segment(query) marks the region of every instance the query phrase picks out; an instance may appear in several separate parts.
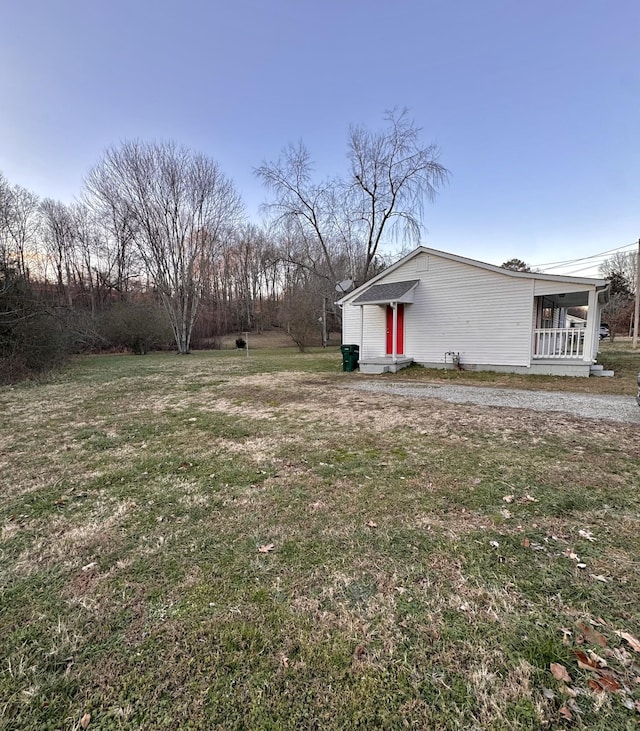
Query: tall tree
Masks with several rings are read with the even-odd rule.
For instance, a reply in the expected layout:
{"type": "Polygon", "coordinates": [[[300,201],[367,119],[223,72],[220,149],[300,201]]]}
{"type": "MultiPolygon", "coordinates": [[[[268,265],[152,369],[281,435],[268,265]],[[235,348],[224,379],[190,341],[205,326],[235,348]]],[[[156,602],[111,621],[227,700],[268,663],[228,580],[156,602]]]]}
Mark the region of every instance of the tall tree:
{"type": "Polygon", "coordinates": [[[524,272],[531,272],[531,268],[527,263],[522,260],[518,258],[512,258],[501,265],[502,268],[504,268],[515,271],[524,272]]]}
{"type": "Polygon", "coordinates": [[[4,253],[1,257],[4,261],[9,255],[21,276],[29,277],[28,259],[30,254],[35,254],[35,239],[39,223],[38,197],[26,189],[18,185],[10,186],[0,176],[0,238],[3,242],[4,253]]]}
{"type": "Polygon", "coordinates": [[[194,324],[197,317],[201,294],[201,278],[207,259],[214,256],[215,250],[242,215],[242,202],[231,181],[223,175],[216,163],[208,157],[172,143],[125,142],[120,148],[108,148],[102,160],[90,173],[86,182],[88,191],[112,211],[117,211],[121,221],[130,220],[132,234],[142,257],[151,274],[168,313],[179,353],[188,353],[194,324]]]}
{"type": "Polygon", "coordinates": [[[626,281],[630,293],[635,293],[637,284],[637,263],[638,251],[630,252],[617,252],[603,262],[599,268],[600,274],[609,279],[621,277],[626,281]]]}
{"type": "Polygon", "coordinates": [[[70,209],[61,202],[50,199],[44,199],[39,206],[42,218],[42,232],[46,258],[45,265],[45,279],[47,273],[48,265],[53,265],[55,278],[60,303],[66,302],[69,306],[73,306],[73,292],[72,287],[74,263],[75,229],[70,209]]]}
{"type": "Polygon", "coordinates": [[[327,280],[331,290],[340,279],[350,278],[360,284],[368,279],[380,247],[387,239],[400,237],[415,244],[419,242],[425,203],[433,200],[438,190],[448,179],[448,171],[438,162],[439,152],[435,145],[424,145],[420,139],[420,130],[409,117],[406,110],[399,113],[395,110],[386,114],[386,127],[381,131],[372,131],[363,126],[351,127],[348,138],[348,170],[346,175],[315,183],[310,154],[302,143],[286,147],[276,162],[264,162],[255,172],[274,197],[265,207],[286,229],[297,243],[290,251],[292,262],[327,280]]]}

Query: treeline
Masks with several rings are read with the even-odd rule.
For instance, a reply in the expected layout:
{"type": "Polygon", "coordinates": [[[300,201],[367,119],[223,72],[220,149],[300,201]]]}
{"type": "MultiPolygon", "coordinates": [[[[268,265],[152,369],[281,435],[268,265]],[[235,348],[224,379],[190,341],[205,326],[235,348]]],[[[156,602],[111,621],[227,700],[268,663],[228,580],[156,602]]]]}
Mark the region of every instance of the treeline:
{"type": "Polygon", "coordinates": [[[121,347],[144,353],[150,348],[173,347],[185,355],[193,348],[215,348],[223,334],[284,327],[301,349],[315,342],[324,343],[331,329],[339,329],[340,319],[332,304],[341,291],[367,280],[384,264],[379,251],[381,244],[399,235],[405,244],[419,243],[424,202],[431,200],[448,173],[438,162],[436,148],[420,144],[419,131],[403,111],[386,115],[386,128],[376,133],[359,126],[349,130],[346,174],[330,179],[315,181],[311,159],[303,145],[285,148],[276,162],[265,162],[255,171],[270,193],[262,226],[247,222],[240,194],[212,158],[172,143],[128,142],[108,150],[88,174],[76,201],[70,204],[39,197],[0,176],[0,380],[11,380],[56,364],[67,353],[121,347]]]}

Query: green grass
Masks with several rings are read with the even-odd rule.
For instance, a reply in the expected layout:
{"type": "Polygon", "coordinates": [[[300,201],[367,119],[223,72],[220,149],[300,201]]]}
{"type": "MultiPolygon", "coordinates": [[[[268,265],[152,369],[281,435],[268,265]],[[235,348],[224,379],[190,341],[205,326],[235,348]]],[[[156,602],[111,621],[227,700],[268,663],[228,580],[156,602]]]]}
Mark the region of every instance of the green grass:
{"type": "Polygon", "coordinates": [[[640,350],[632,350],[630,338],[617,337],[613,343],[606,341],[601,342],[597,361],[607,369],[614,371],[614,377],[592,378],[534,375],[522,375],[484,371],[428,369],[415,365],[401,371],[393,377],[405,381],[445,381],[463,384],[491,386],[532,390],[552,390],[624,395],[634,398],[637,392],[637,376],[640,371],[640,350]]]}
{"type": "MultiPolygon", "coordinates": [[[[568,727],[559,709],[569,708],[576,728],[633,729],[640,718],[640,655],[618,632],[640,638],[640,479],[638,426],[570,419],[564,416],[365,393],[347,387],[364,376],[342,373],[338,349],[301,354],[283,348],[249,353],[226,351],[191,355],[101,356],[78,359],[49,381],[1,389],[0,608],[0,729],[77,729],[83,714],[91,713],[90,729],[403,729],[535,729],[568,727]],[[578,665],[577,653],[591,650],[605,660],[617,691],[597,692],[592,684],[603,674],[578,665]],[[551,675],[550,663],[564,665],[572,678],[569,691],[551,675]]],[[[617,390],[631,383],[636,355],[614,343],[608,352],[620,371],[617,390]]],[[[533,379],[528,387],[601,388],[601,379],[533,379]]],[[[521,378],[479,374],[464,374],[464,382],[517,386],[521,378]]],[[[403,378],[463,378],[457,374],[411,369],[403,378]]]]}

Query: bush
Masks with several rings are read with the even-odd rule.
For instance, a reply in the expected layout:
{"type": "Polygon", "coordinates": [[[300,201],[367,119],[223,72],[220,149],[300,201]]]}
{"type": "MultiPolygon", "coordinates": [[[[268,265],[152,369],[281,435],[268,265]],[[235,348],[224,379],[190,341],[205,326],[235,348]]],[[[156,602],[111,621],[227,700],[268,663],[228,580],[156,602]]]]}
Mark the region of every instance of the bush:
{"type": "Polygon", "coordinates": [[[158,305],[154,303],[117,303],[100,317],[99,332],[111,347],[119,347],[128,349],[137,354],[146,354],[149,350],[165,348],[169,346],[173,338],[169,321],[165,311],[158,305]]]}
{"type": "Polygon", "coordinates": [[[236,346],[236,348],[241,349],[245,349],[246,347],[246,342],[242,337],[238,337],[235,342],[236,346]]]}
{"type": "Polygon", "coordinates": [[[62,310],[54,308],[36,293],[28,281],[11,269],[5,268],[0,271],[0,382],[9,383],[46,371],[60,364],[69,351],[69,333],[66,328],[62,310]]]}

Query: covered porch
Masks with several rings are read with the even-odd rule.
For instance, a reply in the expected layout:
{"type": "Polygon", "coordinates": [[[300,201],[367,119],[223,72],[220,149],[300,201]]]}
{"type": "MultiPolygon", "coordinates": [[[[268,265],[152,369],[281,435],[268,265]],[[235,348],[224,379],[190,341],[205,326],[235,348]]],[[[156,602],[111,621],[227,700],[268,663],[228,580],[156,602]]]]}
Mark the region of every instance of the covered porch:
{"type": "Polygon", "coordinates": [[[362,373],[371,374],[393,373],[412,364],[414,359],[406,355],[404,351],[404,321],[405,307],[411,305],[414,301],[414,291],[420,280],[417,279],[372,286],[362,294],[354,300],[353,304],[360,306],[360,349],[359,368],[362,373]],[[364,307],[376,307],[384,310],[385,324],[385,355],[369,355],[364,345],[365,341],[364,332],[364,307]]]}
{"type": "Polygon", "coordinates": [[[541,283],[534,298],[532,339],[531,348],[531,364],[532,372],[547,373],[562,372],[563,365],[568,375],[572,373],[584,375],[603,370],[595,367],[599,348],[599,334],[602,304],[606,302],[608,290],[595,288],[584,291],[550,291],[549,283],[541,283]],[[570,310],[581,314],[572,316],[570,310]],[[543,286],[547,290],[543,293],[539,291],[543,286]]]}
{"type": "Polygon", "coordinates": [[[534,311],[532,353],[532,360],[543,360],[576,359],[593,361],[597,357],[598,349],[601,306],[604,293],[594,289],[589,291],[563,292],[537,294],[534,299],[534,311]],[[582,312],[583,318],[573,317],[569,314],[569,310],[582,312]]]}

